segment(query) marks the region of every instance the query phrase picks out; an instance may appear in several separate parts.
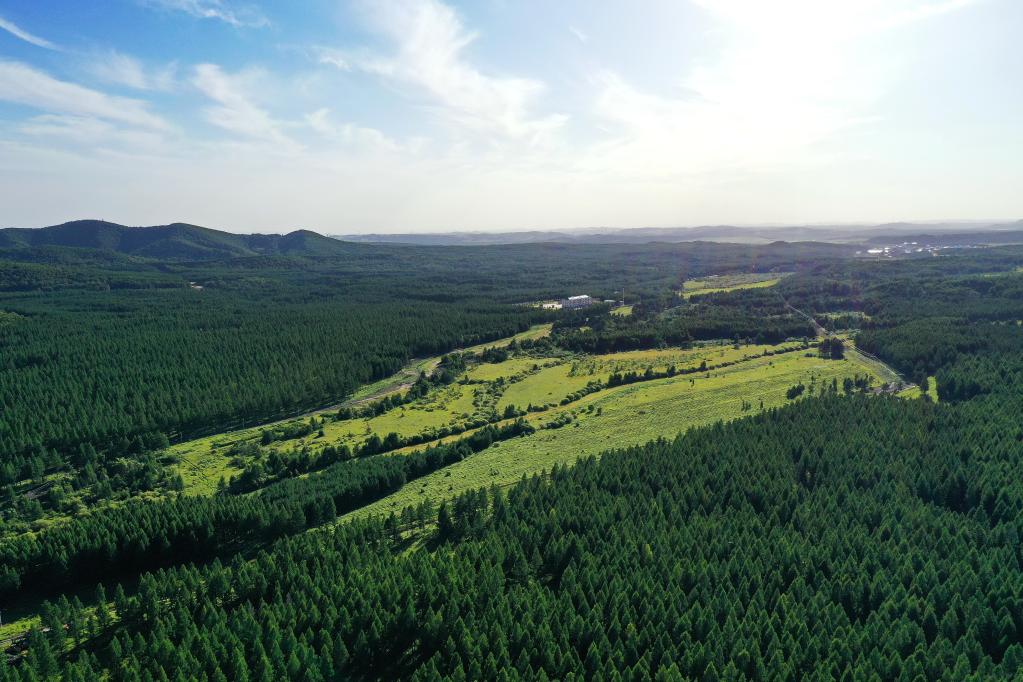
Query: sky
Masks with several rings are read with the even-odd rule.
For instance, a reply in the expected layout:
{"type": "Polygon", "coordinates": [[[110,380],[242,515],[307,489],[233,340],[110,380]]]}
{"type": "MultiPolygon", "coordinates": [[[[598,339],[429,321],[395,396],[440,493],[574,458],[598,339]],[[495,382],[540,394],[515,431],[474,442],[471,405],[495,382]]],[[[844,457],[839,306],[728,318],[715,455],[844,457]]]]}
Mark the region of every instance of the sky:
{"type": "Polygon", "coordinates": [[[328,233],[546,229],[731,224],[886,222],[900,220],[1023,218],[1023,54],[1019,48],[1023,2],[1012,0],[481,0],[466,2],[433,0],[0,0],[0,226],[41,226],[85,217],[134,225],[188,222],[239,232],[284,232],[302,227],[328,233]]]}

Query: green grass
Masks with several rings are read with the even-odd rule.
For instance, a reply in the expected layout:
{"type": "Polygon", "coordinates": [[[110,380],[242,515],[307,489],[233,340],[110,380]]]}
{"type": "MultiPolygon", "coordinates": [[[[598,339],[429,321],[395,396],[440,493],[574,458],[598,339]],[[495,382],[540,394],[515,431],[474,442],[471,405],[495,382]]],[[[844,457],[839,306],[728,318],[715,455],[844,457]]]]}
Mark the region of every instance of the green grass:
{"type": "Polygon", "coordinates": [[[702,279],[692,280],[684,282],[681,295],[686,298],[696,295],[724,292],[745,289],[770,287],[775,285],[784,277],[792,273],[751,273],[747,274],[723,275],[702,279]]]}
{"type": "Polygon", "coordinates": [[[529,405],[540,406],[548,404],[556,404],[568,395],[586,386],[588,382],[601,377],[586,375],[571,376],[572,364],[565,362],[543,368],[538,372],[508,386],[497,404],[498,411],[503,411],[508,404],[513,405],[520,409],[524,409],[529,405]]]}
{"type": "Polygon", "coordinates": [[[610,311],[612,315],[624,316],[628,316],[632,315],[633,309],[633,305],[623,305],[615,308],[610,311]]]}
{"type": "Polygon", "coordinates": [[[502,442],[463,461],[410,483],[392,495],[351,514],[347,518],[397,511],[408,505],[427,500],[436,503],[480,486],[513,484],[522,477],[550,469],[551,465],[570,463],[582,456],[598,454],[610,448],[641,444],[661,436],[671,437],[691,427],[739,417],[757,412],[762,399],[766,409],[786,403],[785,390],[797,383],[819,386],[857,374],[870,374],[878,379],[873,367],[852,358],[841,361],[825,361],[795,352],[784,355],[753,359],[725,369],[711,371],[708,379],[703,374],[683,376],[638,383],[594,393],[574,403],[528,416],[531,423],[543,424],[566,412],[576,415],[576,421],[559,429],[538,431],[533,435],[502,442]],[[742,411],[744,400],[752,404],[752,410],[742,411]]]}
{"type": "Polygon", "coordinates": [[[0,643],[6,642],[6,640],[22,635],[31,628],[40,625],[41,619],[38,614],[25,615],[20,617],[14,616],[5,611],[4,622],[0,629],[0,643]]]}
{"type": "Polygon", "coordinates": [[[583,388],[591,381],[598,380],[605,381],[614,372],[642,372],[648,367],[661,372],[673,365],[680,369],[698,368],[704,360],[711,367],[727,362],[741,361],[770,349],[795,347],[799,344],[790,344],[774,347],[766,345],[741,346],[737,349],[730,344],[704,344],[691,349],[667,349],[639,350],[593,356],[582,356],[547,367],[524,379],[507,387],[496,408],[500,411],[510,404],[524,410],[528,405],[540,406],[559,403],[561,399],[583,388]]]}
{"type": "Polygon", "coordinates": [[[486,349],[495,347],[502,348],[510,345],[513,341],[520,342],[527,340],[534,340],[548,336],[552,328],[552,324],[548,323],[547,324],[535,325],[528,330],[507,338],[491,342],[480,344],[462,349],[464,352],[477,353],[481,352],[486,349]]]}
{"type": "MultiPolygon", "coordinates": [[[[894,375],[887,367],[850,350],[848,361],[836,363],[806,357],[801,350],[768,357],[757,357],[766,350],[799,348],[798,344],[740,346],[710,343],[687,349],[642,350],[595,356],[540,358],[517,356],[501,363],[485,363],[470,368],[466,376],[472,383],[458,382],[432,390],[427,396],[374,417],[339,421],[327,420],[322,426],[324,434],[271,443],[268,449],[285,450],[308,447],[315,451],[328,444],[345,444],[354,450],[374,434],[383,437],[393,432],[405,438],[488,418],[511,404],[522,410],[528,405],[552,407],[527,418],[540,426],[567,412],[580,413],[577,423],[555,430],[543,430],[530,438],[505,443],[426,480],[427,491],[434,496],[449,486],[452,494],[490,482],[506,483],[560,461],[573,461],[578,455],[598,453],[610,445],[639,443],[714,419],[741,416],[744,399],[758,408],[761,397],[766,407],[784,402],[785,389],[816,372],[823,379],[869,373],[880,382],[892,381],[894,375]],[[612,372],[644,371],[648,367],[661,372],[669,366],[694,369],[705,361],[710,368],[708,378],[704,372],[606,389],[563,407],[558,402],[595,380],[605,381],[612,372]],[[498,468],[493,461],[501,452],[511,458],[498,468]],[[738,363],[723,369],[713,368],[728,361],[738,363]],[[603,414],[584,411],[591,405],[603,414]]],[[[187,493],[212,494],[221,476],[228,478],[241,470],[225,454],[235,442],[259,439],[261,428],[252,428],[175,445],[171,450],[180,460],[176,467],[184,479],[187,493]]],[[[526,334],[546,333],[543,328],[526,334]]]]}
{"type": "Polygon", "coordinates": [[[231,465],[230,460],[213,446],[213,439],[202,439],[198,441],[191,441],[172,448],[174,454],[181,459],[173,468],[181,475],[185,485],[185,490],[192,494],[209,495],[214,493],[220,478],[228,479],[241,472],[241,469],[231,465]]]}
{"type": "Polygon", "coordinates": [[[467,372],[467,377],[473,381],[495,381],[500,378],[508,379],[512,377],[530,372],[534,366],[542,366],[550,361],[542,358],[524,357],[516,357],[500,363],[485,363],[478,365],[467,372]]]}
{"type": "MultiPolygon", "coordinates": [[[[324,438],[315,433],[300,439],[275,442],[268,447],[272,450],[287,450],[309,446],[314,449],[329,443],[346,443],[350,448],[361,444],[374,432],[382,437],[392,432],[405,436],[415,435],[429,429],[462,422],[477,411],[474,404],[476,388],[455,384],[435,392],[423,399],[371,419],[359,419],[336,422],[328,420],[323,426],[324,438]]],[[[271,426],[308,420],[310,416],[319,416],[330,408],[310,412],[299,417],[197,439],[174,445],[167,454],[179,461],[171,467],[173,472],[181,474],[185,484],[185,492],[192,494],[213,494],[221,477],[228,478],[241,472],[241,468],[232,465],[225,453],[233,444],[248,441],[258,442],[263,429],[271,426]]],[[[378,397],[402,390],[423,372],[432,370],[440,360],[439,356],[412,361],[395,375],[360,388],[349,402],[370,397],[378,397]]],[[[478,353],[489,347],[505,347],[512,342],[544,337],[551,332],[551,324],[540,324],[511,337],[462,349],[466,352],[478,353]]],[[[513,365],[497,369],[500,365],[481,365],[473,370],[482,374],[512,371],[513,365]]],[[[535,361],[518,363],[520,367],[531,366],[535,361]]]]}
{"type": "MultiPolygon", "coordinates": [[[[922,397],[925,393],[916,384],[897,393],[896,395],[901,398],[914,399],[922,397]]],[[[933,402],[939,402],[935,378],[932,376],[928,378],[928,390],[926,393],[933,402]]]]}
{"type": "Polygon", "coordinates": [[[893,370],[885,364],[879,361],[867,357],[853,346],[847,342],[845,354],[855,361],[862,365],[870,368],[872,373],[880,379],[882,383],[902,382],[902,378],[893,370]]]}

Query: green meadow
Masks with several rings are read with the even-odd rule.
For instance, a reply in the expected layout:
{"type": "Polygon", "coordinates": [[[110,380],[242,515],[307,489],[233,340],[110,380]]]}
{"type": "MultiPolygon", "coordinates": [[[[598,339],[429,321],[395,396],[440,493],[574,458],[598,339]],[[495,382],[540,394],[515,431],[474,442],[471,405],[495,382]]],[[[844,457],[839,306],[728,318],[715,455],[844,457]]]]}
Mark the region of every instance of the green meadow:
{"type": "MultiPolygon", "coordinates": [[[[782,355],[754,358],[720,370],[636,383],[600,391],[572,403],[529,415],[528,419],[538,427],[566,414],[572,417],[571,423],[556,429],[541,429],[532,435],[497,443],[487,450],[409,484],[396,493],[349,515],[350,519],[367,514],[388,513],[425,500],[435,503],[481,486],[506,485],[559,464],[571,463],[581,456],[596,455],[611,447],[638,445],[659,437],[672,437],[692,427],[753,414],[764,409],[786,404],[786,390],[801,382],[809,388],[803,399],[814,399],[811,395],[835,381],[841,389],[843,378],[869,374],[877,384],[882,380],[872,365],[859,362],[859,356],[839,361],[823,360],[797,351],[782,355]]],[[[547,384],[537,384],[531,397],[538,403],[547,384]]],[[[600,356],[607,361],[615,361],[611,356],[600,356]]]]}
{"type": "MultiPolygon", "coordinates": [[[[878,385],[899,378],[884,365],[851,349],[845,361],[822,361],[799,343],[737,346],[726,342],[701,344],[689,349],[674,348],[631,351],[594,356],[582,355],[543,357],[519,353],[502,362],[472,364],[458,382],[435,388],[421,398],[374,416],[336,421],[330,417],[319,420],[309,435],[263,445],[265,451],[319,450],[327,445],[343,444],[354,450],[374,435],[425,436],[430,443],[447,443],[472,432],[479,423],[493,420],[510,406],[519,411],[533,408],[526,418],[538,427],[569,414],[573,422],[558,429],[542,429],[529,438],[508,442],[417,483],[419,494],[403,489],[394,500],[373,507],[448,495],[482,484],[503,484],[583,454],[597,454],[612,442],[638,444],[710,421],[739,417],[760,409],[784,403],[786,389],[800,382],[813,386],[855,375],[870,375],[878,385]],[[604,389],[563,406],[561,401],[595,381],[605,382],[612,373],[663,371],[672,366],[693,373],[604,389]],[[450,430],[465,432],[448,436],[450,430]]],[[[212,494],[220,480],[240,473],[247,461],[231,452],[234,445],[259,442],[265,427],[255,427],[174,445],[169,452],[189,494],[212,494]]],[[[296,424],[324,416],[322,411],[281,423],[296,424]]],[[[410,452],[424,446],[409,446],[397,452],[410,452]]],[[[490,345],[508,345],[510,338],[490,345]]]]}
{"type": "Polygon", "coordinates": [[[681,294],[685,299],[695,295],[725,292],[746,289],[770,287],[775,285],[784,277],[792,273],[749,273],[743,274],[722,275],[700,279],[690,280],[683,283],[681,294]]]}

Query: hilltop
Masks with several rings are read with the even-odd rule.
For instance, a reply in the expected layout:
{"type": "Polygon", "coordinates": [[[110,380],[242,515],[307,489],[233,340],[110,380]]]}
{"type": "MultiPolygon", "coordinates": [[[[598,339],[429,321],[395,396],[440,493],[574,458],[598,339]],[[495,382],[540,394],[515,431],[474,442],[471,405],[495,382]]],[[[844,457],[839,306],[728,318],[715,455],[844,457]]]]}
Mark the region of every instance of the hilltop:
{"type": "Polygon", "coordinates": [[[9,228],[0,230],[0,248],[32,248],[54,246],[98,249],[134,256],[164,260],[196,261],[267,255],[341,255],[347,252],[344,242],[306,230],[299,230],[284,234],[236,234],[184,223],[139,227],[131,227],[99,220],[77,220],[57,225],[40,228],[9,228]]]}

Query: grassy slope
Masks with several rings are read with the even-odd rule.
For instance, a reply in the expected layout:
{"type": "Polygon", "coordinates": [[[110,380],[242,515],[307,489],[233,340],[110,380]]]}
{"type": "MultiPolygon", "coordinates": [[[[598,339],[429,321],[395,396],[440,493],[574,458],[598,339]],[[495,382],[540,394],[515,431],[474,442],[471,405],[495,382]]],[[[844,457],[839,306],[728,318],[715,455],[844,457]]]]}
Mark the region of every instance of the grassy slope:
{"type": "Polygon", "coordinates": [[[698,295],[754,288],[761,288],[773,286],[779,282],[781,278],[792,273],[751,273],[747,274],[723,275],[718,277],[685,281],[683,285],[682,295],[687,298],[693,295],[698,295]]]}
{"type": "MultiPolygon", "coordinates": [[[[642,350],[579,358],[573,361],[546,368],[508,387],[498,403],[498,411],[503,410],[509,403],[523,410],[528,404],[539,405],[557,403],[566,396],[584,387],[592,380],[606,380],[609,375],[615,372],[644,371],[647,367],[662,371],[673,365],[681,369],[697,368],[704,360],[711,366],[727,362],[737,361],[760,354],[773,347],[765,345],[743,346],[735,350],[731,345],[706,344],[688,350],[672,349],[642,350]]],[[[788,348],[799,344],[783,344],[778,348],[788,348]]]]}
{"type": "MultiPolygon", "coordinates": [[[[561,429],[541,429],[531,436],[502,442],[482,453],[412,483],[391,496],[345,517],[394,511],[426,499],[436,502],[473,488],[491,484],[510,485],[525,476],[611,448],[639,444],[660,436],[672,436],[691,427],[757,412],[761,398],[766,408],[786,403],[785,391],[800,380],[808,384],[812,375],[816,385],[856,374],[870,373],[877,381],[888,380],[887,368],[853,352],[845,362],[826,362],[797,351],[783,355],[749,359],[732,366],[703,373],[638,383],[597,392],[571,404],[526,417],[538,427],[570,412],[577,420],[561,429]],[[742,411],[743,400],[752,402],[753,411],[742,411]]],[[[478,365],[468,372],[473,381],[493,381],[531,371],[537,363],[544,380],[529,384],[533,392],[524,396],[538,405],[556,377],[567,376],[581,385],[594,378],[604,378],[612,371],[641,370],[648,366],[661,369],[673,363],[680,367],[697,365],[705,358],[710,366],[761,353],[767,346],[706,345],[689,350],[673,349],[636,351],[567,360],[515,357],[503,363],[478,365]]],[[[472,411],[473,396],[481,385],[454,385],[442,388],[421,401],[374,418],[325,424],[326,438],[321,440],[314,435],[273,445],[287,449],[301,443],[334,442],[343,434],[360,443],[374,429],[381,436],[392,430],[409,435],[429,427],[456,421],[459,414],[472,411]]],[[[190,441],[171,448],[182,460],[178,467],[191,494],[212,494],[221,475],[226,477],[238,472],[222,453],[234,442],[260,436],[258,427],[190,441]]],[[[9,621],[0,630],[0,639],[24,632],[39,617],[31,610],[6,612],[9,621]]],[[[396,452],[411,452],[422,448],[414,445],[396,452]]],[[[462,434],[443,439],[448,441],[466,437],[462,434]]]]}
{"type": "MultiPolygon", "coordinates": [[[[427,396],[374,417],[338,421],[328,420],[322,426],[324,436],[314,433],[304,437],[273,443],[266,448],[287,451],[308,446],[315,451],[324,445],[343,443],[354,450],[373,434],[383,437],[392,432],[404,437],[414,436],[442,427],[463,426],[470,420],[489,417],[495,409],[500,414],[509,404],[523,410],[527,405],[552,406],[550,410],[528,416],[531,421],[543,423],[579,405],[586,406],[599,397],[592,395],[570,406],[558,407],[560,400],[595,380],[605,380],[613,372],[642,371],[649,367],[660,371],[673,364],[680,368],[695,368],[705,361],[711,367],[727,362],[738,362],[742,364],[711,372],[725,376],[759,366],[770,368],[773,363],[789,356],[756,357],[766,350],[798,347],[798,344],[741,346],[706,344],[692,349],[667,349],[634,351],[595,356],[577,356],[569,359],[516,357],[502,363],[478,365],[470,369],[467,376],[473,383],[457,383],[435,389],[427,396]],[[507,382],[502,388],[494,384],[499,380],[507,382]]],[[[176,445],[170,451],[181,459],[177,469],[182,475],[187,493],[212,494],[221,476],[227,478],[241,471],[226,454],[232,444],[249,440],[258,441],[261,428],[251,428],[176,445]]],[[[644,442],[650,438],[676,432],[652,426],[640,430],[637,442],[644,442]]],[[[883,365],[874,368],[872,362],[858,357],[858,364],[871,367],[871,374],[885,380],[883,365]]],[[[700,375],[691,375],[683,380],[688,387],[690,378],[700,387],[713,382],[700,375]]],[[[781,393],[797,381],[779,376],[781,393]]],[[[624,388],[601,391],[600,396],[622,393],[624,388]]],[[[743,393],[740,399],[758,401],[760,396],[743,393]]],[[[453,436],[440,442],[445,442],[463,436],[453,436]]],[[[659,383],[645,381],[644,386],[659,383]]]]}
{"type": "Polygon", "coordinates": [[[754,359],[725,369],[712,371],[709,379],[702,375],[683,376],[629,385],[592,394],[575,403],[530,416],[531,421],[542,425],[565,411],[577,414],[577,421],[560,429],[539,431],[531,436],[506,441],[452,466],[411,483],[391,496],[352,513],[349,517],[394,511],[426,499],[437,502],[470,489],[493,484],[506,485],[560,463],[571,463],[581,456],[597,454],[609,448],[640,444],[661,436],[673,436],[691,427],[751,414],[742,410],[743,400],[751,401],[755,413],[762,399],[766,409],[786,403],[785,391],[791,386],[801,381],[809,385],[812,376],[817,386],[857,374],[870,374],[880,381],[873,367],[852,358],[842,361],[823,361],[797,352],[779,356],[754,359]]]}
{"type": "MultiPolygon", "coordinates": [[[[474,387],[454,385],[432,394],[425,399],[374,418],[334,422],[330,421],[324,425],[325,436],[321,439],[314,434],[304,438],[274,443],[270,449],[290,449],[296,446],[343,442],[351,447],[361,443],[374,431],[382,437],[393,431],[404,436],[414,435],[424,430],[462,421],[473,412],[474,387]]],[[[167,453],[180,460],[173,468],[183,477],[186,492],[211,495],[221,477],[228,478],[241,472],[241,468],[234,466],[224,454],[234,443],[260,439],[261,431],[270,424],[192,440],[172,446],[167,453]]],[[[423,371],[431,371],[441,358],[415,359],[393,376],[362,388],[352,397],[354,401],[371,396],[380,397],[402,389],[423,371]]],[[[551,324],[542,324],[512,337],[470,347],[463,351],[477,353],[489,347],[504,347],[512,342],[544,337],[550,333],[551,324]]],[[[328,411],[321,409],[296,418],[275,422],[279,424],[299,422],[328,411]]],[[[496,371],[484,369],[497,366],[481,365],[479,371],[496,371]]]]}

